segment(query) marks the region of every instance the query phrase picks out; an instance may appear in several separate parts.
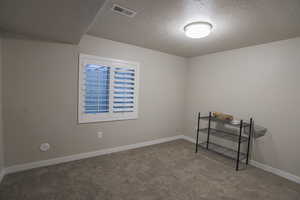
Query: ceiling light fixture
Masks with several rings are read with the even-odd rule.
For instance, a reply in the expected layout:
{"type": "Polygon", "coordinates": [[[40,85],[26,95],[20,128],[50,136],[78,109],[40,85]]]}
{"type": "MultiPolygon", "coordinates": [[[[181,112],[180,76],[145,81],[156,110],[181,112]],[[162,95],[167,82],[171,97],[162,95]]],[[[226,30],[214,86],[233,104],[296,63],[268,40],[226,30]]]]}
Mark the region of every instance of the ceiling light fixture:
{"type": "Polygon", "coordinates": [[[192,38],[202,38],[208,36],[211,32],[213,25],[207,22],[194,22],[189,24],[188,24],[184,27],[184,31],[186,36],[192,38]]]}

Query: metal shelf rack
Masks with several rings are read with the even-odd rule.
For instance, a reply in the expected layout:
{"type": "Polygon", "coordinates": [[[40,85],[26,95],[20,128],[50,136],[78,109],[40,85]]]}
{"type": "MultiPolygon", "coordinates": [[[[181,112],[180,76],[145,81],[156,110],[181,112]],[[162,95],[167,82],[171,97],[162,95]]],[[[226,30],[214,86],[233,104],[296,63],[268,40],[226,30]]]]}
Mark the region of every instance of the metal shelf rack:
{"type": "Polygon", "coordinates": [[[212,116],[211,111],[208,116],[201,116],[200,111],[198,114],[197,132],[196,143],[196,148],[195,152],[198,153],[198,147],[204,148],[211,151],[222,155],[236,161],[236,171],[240,170],[239,169],[239,165],[241,161],[246,159],[246,165],[248,165],[251,139],[253,130],[253,120],[251,117],[249,123],[242,120],[237,124],[232,122],[228,120],[222,120],[212,116]],[[220,145],[222,144],[217,144],[210,141],[210,136],[221,138],[229,141],[237,143],[238,149],[233,149],[220,145]],[[232,132],[228,131],[220,130],[216,128],[212,128],[211,125],[212,122],[222,123],[234,127],[239,128],[239,134],[232,132]],[[200,132],[203,133],[207,133],[206,141],[199,143],[199,136],[200,132]],[[204,120],[208,121],[208,127],[200,129],[200,120],[204,120]],[[241,152],[241,146],[244,142],[247,145],[246,152],[241,152]],[[249,128],[248,134],[245,134],[245,128],[249,128]]]}

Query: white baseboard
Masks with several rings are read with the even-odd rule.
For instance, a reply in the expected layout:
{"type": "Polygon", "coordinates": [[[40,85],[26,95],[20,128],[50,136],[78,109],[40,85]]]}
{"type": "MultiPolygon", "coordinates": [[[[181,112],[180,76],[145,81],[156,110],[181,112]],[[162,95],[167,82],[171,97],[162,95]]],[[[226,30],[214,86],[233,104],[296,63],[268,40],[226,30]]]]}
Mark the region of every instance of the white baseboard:
{"type": "MultiPolygon", "coordinates": [[[[188,136],[182,135],[177,135],[179,136],[168,137],[154,140],[145,142],[122,146],[90,152],[73,155],[62,157],[46,160],[34,162],[18,165],[11,166],[4,169],[0,172],[0,183],[5,175],[8,174],[35,168],[47,166],[68,162],[87,158],[94,157],[127,150],[134,149],[167,142],[180,139],[183,139],[190,142],[194,143],[197,141],[193,138],[188,136]]],[[[253,160],[251,160],[250,163],[252,165],[263,170],[270,172],[300,184],[300,177],[273,167],[263,164],[253,160]]]]}
{"type": "MultiPolygon", "coordinates": [[[[285,178],[289,180],[297,183],[300,184],[300,177],[299,177],[288,172],[286,172],[277,168],[272,167],[268,165],[260,163],[254,160],[250,160],[250,163],[251,165],[266,171],[270,172],[279,176],[285,178]]],[[[190,142],[195,143],[196,143],[196,139],[193,138],[188,136],[183,135],[182,138],[190,142]]]]}
{"type": "Polygon", "coordinates": [[[152,145],[171,141],[181,139],[183,138],[183,135],[179,135],[177,136],[162,138],[158,139],[134,144],[122,146],[96,151],[78,154],[62,157],[46,160],[17,165],[15,165],[5,168],[5,174],[8,174],[17,172],[31,169],[41,167],[53,165],[68,162],[82,159],[87,158],[94,157],[107,154],[123,151],[138,148],[152,145]]]}
{"type": "Polygon", "coordinates": [[[188,136],[183,135],[182,138],[183,139],[195,144],[196,143],[196,139],[193,138],[188,136]]]}
{"type": "Polygon", "coordinates": [[[286,172],[277,168],[271,167],[271,166],[260,163],[254,160],[250,160],[250,163],[251,165],[261,169],[272,173],[287,179],[289,180],[297,183],[300,184],[300,177],[299,177],[288,172],[286,172]]]}

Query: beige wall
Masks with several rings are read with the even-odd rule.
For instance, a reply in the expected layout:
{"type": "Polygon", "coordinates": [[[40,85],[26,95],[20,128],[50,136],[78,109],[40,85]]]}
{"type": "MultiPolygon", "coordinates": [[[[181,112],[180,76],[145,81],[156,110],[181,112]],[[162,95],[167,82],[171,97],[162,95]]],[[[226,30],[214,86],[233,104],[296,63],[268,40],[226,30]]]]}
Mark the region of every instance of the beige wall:
{"type": "Polygon", "coordinates": [[[85,36],[80,43],[79,47],[69,45],[43,42],[7,39],[3,40],[3,63],[4,93],[3,103],[5,130],[5,166],[42,160],[74,154],[141,142],[181,134],[183,130],[183,122],[184,88],[186,73],[186,59],[146,49],[102,39],[85,36]],[[84,53],[106,57],[140,62],[139,119],[77,125],[77,92],[78,66],[78,50],[84,53]],[[48,142],[51,146],[50,151],[43,153],[39,151],[39,145],[44,142],[48,142]],[[102,139],[97,138],[97,131],[102,131],[104,135],[102,139]]]}
{"type": "Polygon", "coordinates": [[[299,85],[300,65],[300,38],[292,39],[256,46],[228,51],[189,59],[189,64],[187,82],[186,117],[185,128],[185,133],[189,136],[195,136],[195,130],[196,120],[195,111],[221,111],[230,113],[243,118],[254,117],[256,123],[268,128],[268,132],[266,136],[255,141],[254,160],[294,174],[300,177],[300,165],[299,152],[300,130],[299,118],[300,114],[299,104],[300,100],[299,85]]]}
{"type": "Polygon", "coordinates": [[[3,131],[2,114],[2,38],[0,38],[0,174],[4,166],[4,148],[3,137],[4,139],[3,131]]]}

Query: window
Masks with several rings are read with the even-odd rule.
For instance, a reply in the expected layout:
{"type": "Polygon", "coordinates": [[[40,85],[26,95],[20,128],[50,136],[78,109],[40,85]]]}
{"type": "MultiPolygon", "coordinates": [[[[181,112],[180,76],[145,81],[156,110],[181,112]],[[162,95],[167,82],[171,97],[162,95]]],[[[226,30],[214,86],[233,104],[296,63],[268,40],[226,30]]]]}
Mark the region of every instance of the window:
{"type": "Polygon", "coordinates": [[[87,55],[80,54],[79,63],[79,92],[78,115],[79,123],[83,123],[103,121],[121,120],[138,118],[138,72],[139,64],[134,62],[130,62],[87,55]]]}

